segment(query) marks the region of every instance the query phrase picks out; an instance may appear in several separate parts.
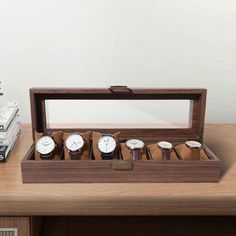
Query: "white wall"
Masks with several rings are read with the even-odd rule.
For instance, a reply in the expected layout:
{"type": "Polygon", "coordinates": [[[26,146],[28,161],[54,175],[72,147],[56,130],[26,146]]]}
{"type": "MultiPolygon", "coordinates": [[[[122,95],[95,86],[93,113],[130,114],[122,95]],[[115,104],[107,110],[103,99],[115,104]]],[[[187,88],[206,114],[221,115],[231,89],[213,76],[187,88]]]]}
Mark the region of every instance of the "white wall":
{"type": "Polygon", "coordinates": [[[35,86],[57,86],[78,87],[97,86],[102,87],[111,85],[122,84],[132,87],[206,87],[208,91],[207,122],[236,122],[236,1],[230,0],[134,0],[10,0],[0,2],[0,78],[5,95],[1,100],[19,100],[22,107],[22,120],[26,122],[30,121],[30,115],[28,95],[28,88],[35,86]]]}

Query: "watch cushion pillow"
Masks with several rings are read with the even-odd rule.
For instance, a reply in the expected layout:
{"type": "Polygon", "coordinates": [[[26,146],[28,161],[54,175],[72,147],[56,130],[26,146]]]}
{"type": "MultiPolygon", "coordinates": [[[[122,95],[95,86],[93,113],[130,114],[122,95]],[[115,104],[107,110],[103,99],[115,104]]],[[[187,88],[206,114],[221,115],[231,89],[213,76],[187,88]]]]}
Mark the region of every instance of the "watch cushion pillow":
{"type": "MultiPolygon", "coordinates": [[[[191,149],[185,144],[179,144],[181,145],[176,145],[175,148],[177,152],[182,160],[191,160],[191,149]]],[[[209,159],[205,152],[203,148],[201,148],[200,153],[200,160],[209,160],[209,159]]]]}
{"type": "MultiPolygon", "coordinates": [[[[132,155],[132,150],[131,150],[127,147],[126,143],[122,143],[120,144],[121,148],[121,155],[123,160],[133,160],[132,155]]],[[[144,146],[141,151],[142,151],[142,155],[141,160],[147,160],[147,151],[145,146],[144,146]]]]}
{"type": "MultiPolygon", "coordinates": [[[[81,156],[81,160],[88,160],[90,159],[91,143],[91,131],[87,131],[89,132],[81,133],[77,133],[81,135],[84,141],[85,142],[83,147],[82,148],[81,156]]],[[[64,132],[63,135],[64,151],[64,159],[67,160],[71,160],[71,155],[70,155],[68,150],[65,144],[67,139],[72,133],[68,133],[64,132]]]]}
{"type": "MultiPolygon", "coordinates": [[[[98,148],[98,142],[101,137],[102,137],[102,133],[97,132],[93,131],[92,134],[92,145],[93,155],[96,161],[97,160],[102,160],[101,153],[101,152],[98,148]]],[[[114,159],[119,158],[119,151],[120,147],[119,142],[120,136],[120,132],[118,132],[114,134],[111,136],[115,139],[117,146],[114,152],[113,153],[112,158],[114,159]]],[[[105,135],[104,133],[103,135],[105,135]]]]}
{"type": "MultiPolygon", "coordinates": [[[[62,138],[63,134],[62,131],[58,131],[56,132],[52,132],[52,134],[51,136],[56,144],[56,146],[52,153],[52,155],[51,159],[56,160],[60,160],[61,158],[63,142],[62,138]]],[[[37,141],[45,134],[36,132],[34,134],[35,145],[37,142],[37,141]]],[[[40,153],[35,149],[35,160],[41,160],[40,153]]]]}
{"type": "MultiPolygon", "coordinates": [[[[148,146],[147,144],[148,151],[150,155],[153,160],[163,160],[163,156],[162,149],[156,144],[149,144],[148,146]]],[[[175,151],[174,152],[173,148],[170,154],[170,160],[179,160],[179,159],[175,151]]]]}

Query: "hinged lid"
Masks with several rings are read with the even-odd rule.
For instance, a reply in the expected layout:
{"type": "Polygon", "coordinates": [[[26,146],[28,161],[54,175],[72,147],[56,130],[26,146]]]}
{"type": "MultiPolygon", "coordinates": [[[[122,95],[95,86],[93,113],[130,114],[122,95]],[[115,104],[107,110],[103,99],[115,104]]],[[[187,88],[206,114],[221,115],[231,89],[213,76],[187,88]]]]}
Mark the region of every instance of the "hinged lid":
{"type": "MultiPolygon", "coordinates": [[[[54,130],[73,131],[82,132],[89,129],[92,130],[96,130],[103,133],[113,133],[117,131],[121,131],[121,137],[125,139],[132,138],[140,138],[147,142],[162,140],[179,141],[190,139],[202,140],[203,138],[206,98],[207,89],[173,88],[164,89],[156,88],[133,88],[131,89],[125,86],[113,86],[109,88],[34,88],[30,89],[31,110],[32,120],[32,127],[33,131],[42,132],[49,132],[54,130]],[[48,100],[116,100],[140,100],[148,102],[154,100],[190,100],[189,113],[189,127],[177,128],[173,127],[167,128],[154,127],[144,128],[129,128],[131,127],[123,128],[104,128],[106,127],[93,128],[60,128],[53,129],[47,126],[46,106],[44,102],[48,100]]],[[[120,116],[124,115],[120,109],[120,116]]],[[[65,117],[68,114],[64,113],[65,117]]]]}

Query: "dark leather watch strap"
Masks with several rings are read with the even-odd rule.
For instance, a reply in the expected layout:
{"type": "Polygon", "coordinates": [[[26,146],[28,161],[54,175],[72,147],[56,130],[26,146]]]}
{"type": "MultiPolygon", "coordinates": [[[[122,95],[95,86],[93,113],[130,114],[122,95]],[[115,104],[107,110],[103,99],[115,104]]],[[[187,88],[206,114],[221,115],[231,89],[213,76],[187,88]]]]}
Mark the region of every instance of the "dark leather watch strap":
{"type": "Polygon", "coordinates": [[[142,158],[142,150],[140,149],[133,149],[132,152],[132,159],[135,160],[141,160],[142,158]]]}
{"type": "Polygon", "coordinates": [[[81,149],[77,151],[69,151],[69,153],[71,157],[72,160],[81,160],[82,150],[81,149]]]}
{"type": "Polygon", "coordinates": [[[111,153],[101,153],[101,156],[102,160],[112,160],[113,158],[113,152],[111,153]]]}
{"type": "Polygon", "coordinates": [[[43,155],[44,154],[40,154],[40,158],[43,160],[52,160],[52,153],[54,152],[51,152],[51,153],[43,155]]]}
{"type": "Polygon", "coordinates": [[[170,160],[170,156],[171,150],[169,149],[162,149],[162,152],[163,160],[170,160]]]}
{"type": "Polygon", "coordinates": [[[101,137],[108,136],[113,137],[113,135],[111,134],[101,134],[101,137]]]}

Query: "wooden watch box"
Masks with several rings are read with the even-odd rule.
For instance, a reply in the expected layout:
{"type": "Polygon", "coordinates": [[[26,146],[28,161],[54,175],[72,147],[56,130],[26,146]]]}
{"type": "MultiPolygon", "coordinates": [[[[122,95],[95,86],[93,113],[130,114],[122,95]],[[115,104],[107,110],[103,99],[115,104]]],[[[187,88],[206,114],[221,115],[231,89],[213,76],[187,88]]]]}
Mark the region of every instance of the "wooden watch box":
{"type": "MultiPolygon", "coordinates": [[[[30,94],[32,121],[32,131],[42,133],[60,130],[64,132],[83,132],[91,130],[107,134],[112,134],[120,130],[121,140],[127,140],[131,138],[135,138],[143,140],[145,144],[156,143],[162,140],[168,141],[174,144],[184,143],[188,140],[195,140],[201,142],[204,150],[208,158],[207,160],[184,160],[180,159],[176,160],[137,160],[133,161],[119,160],[94,160],[91,154],[90,160],[64,160],[62,155],[61,160],[34,160],[35,144],[32,145],[21,163],[22,175],[23,183],[133,183],[184,182],[216,182],[220,180],[221,165],[220,161],[208,147],[204,144],[203,139],[206,99],[207,90],[203,89],[159,89],[153,88],[149,89],[145,88],[132,89],[120,86],[115,86],[110,88],[34,88],[30,89],[30,94]],[[173,127],[163,128],[159,127],[111,128],[103,127],[93,128],[89,127],[85,128],[54,128],[48,127],[46,114],[47,109],[45,104],[47,100],[83,100],[90,101],[103,100],[101,101],[112,100],[129,101],[138,100],[147,102],[155,100],[180,100],[189,101],[189,126],[180,128],[173,127]]],[[[121,110],[119,115],[124,115],[121,110]]]]}

